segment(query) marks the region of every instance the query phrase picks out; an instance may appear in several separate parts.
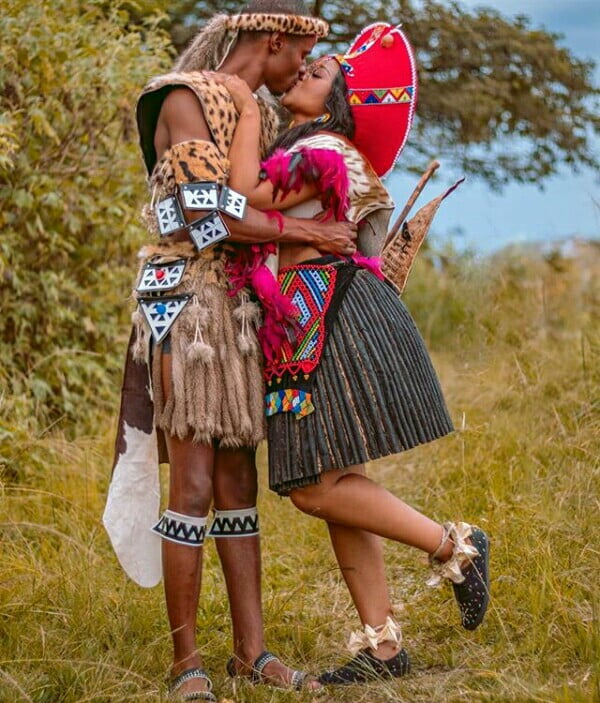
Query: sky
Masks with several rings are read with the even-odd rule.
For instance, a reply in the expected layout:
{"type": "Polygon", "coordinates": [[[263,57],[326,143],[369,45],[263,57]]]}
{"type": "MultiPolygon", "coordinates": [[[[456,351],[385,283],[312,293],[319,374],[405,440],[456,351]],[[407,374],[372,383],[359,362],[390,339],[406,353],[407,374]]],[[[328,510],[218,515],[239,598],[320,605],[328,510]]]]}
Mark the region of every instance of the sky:
{"type": "MultiPolygon", "coordinates": [[[[460,249],[470,248],[482,254],[489,253],[512,243],[558,240],[574,235],[600,239],[600,181],[597,175],[588,170],[577,176],[565,169],[560,175],[547,180],[543,192],[535,185],[509,185],[500,193],[494,192],[479,180],[470,179],[444,203],[434,223],[432,234],[436,242],[451,240],[460,249]]],[[[600,3],[596,0],[492,0],[485,2],[474,0],[461,0],[466,8],[485,6],[492,7],[506,16],[521,14],[529,16],[534,27],[540,27],[565,35],[560,45],[567,46],[577,57],[596,60],[596,83],[600,84],[600,3]]],[[[402,175],[401,161],[396,171],[388,178],[386,184],[398,206],[402,206],[416,183],[417,177],[402,175]]],[[[442,161],[439,177],[424,192],[419,203],[425,204],[427,196],[434,197],[459,175],[449,164],[442,161]]],[[[600,157],[600,140],[596,140],[597,152],[600,157]]]]}

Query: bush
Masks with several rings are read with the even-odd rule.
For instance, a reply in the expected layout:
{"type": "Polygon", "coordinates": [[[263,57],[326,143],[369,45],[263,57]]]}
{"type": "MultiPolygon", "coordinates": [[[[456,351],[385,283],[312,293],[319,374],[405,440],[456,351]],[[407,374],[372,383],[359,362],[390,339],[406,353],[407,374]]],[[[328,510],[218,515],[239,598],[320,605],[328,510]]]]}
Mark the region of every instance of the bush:
{"type": "Polygon", "coordinates": [[[23,398],[28,412],[45,423],[61,418],[80,419],[87,408],[107,400],[113,372],[121,362],[113,352],[126,331],[127,291],[131,288],[133,256],[144,235],[138,216],[144,192],[144,174],[135,130],[134,101],[145,81],[169,65],[168,37],[151,22],[138,26],[129,25],[129,14],[119,4],[76,0],[5,0],[0,21],[0,40],[3,56],[0,72],[0,308],[0,353],[5,364],[0,379],[0,395],[23,398]]]}

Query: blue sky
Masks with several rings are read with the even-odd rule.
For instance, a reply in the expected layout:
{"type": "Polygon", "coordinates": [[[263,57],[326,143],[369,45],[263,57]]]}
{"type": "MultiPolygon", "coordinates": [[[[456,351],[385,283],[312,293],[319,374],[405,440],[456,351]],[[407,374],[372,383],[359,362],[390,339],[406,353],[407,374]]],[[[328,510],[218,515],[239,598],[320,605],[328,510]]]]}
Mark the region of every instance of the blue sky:
{"type": "MultiPolygon", "coordinates": [[[[572,235],[600,238],[600,183],[597,176],[589,171],[576,176],[566,169],[562,174],[547,181],[543,192],[535,185],[509,185],[499,195],[480,182],[471,178],[443,204],[434,225],[433,235],[438,242],[450,238],[460,248],[469,247],[484,254],[513,242],[556,240],[572,235]]],[[[600,4],[597,0],[508,0],[484,2],[473,0],[461,0],[464,6],[472,8],[484,6],[492,7],[507,16],[522,14],[529,16],[533,24],[564,35],[562,44],[570,49],[578,58],[590,58],[600,65],[600,4]]],[[[395,173],[390,176],[386,184],[398,206],[402,206],[415,184],[416,178],[402,174],[400,165],[395,173]]],[[[428,195],[433,196],[456,176],[449,163],[442,163],[440,176],[421,197],[421,205],[428,195]]],[[[600,66],[596,69],[596,81],[600,83],[600,66]]]]}

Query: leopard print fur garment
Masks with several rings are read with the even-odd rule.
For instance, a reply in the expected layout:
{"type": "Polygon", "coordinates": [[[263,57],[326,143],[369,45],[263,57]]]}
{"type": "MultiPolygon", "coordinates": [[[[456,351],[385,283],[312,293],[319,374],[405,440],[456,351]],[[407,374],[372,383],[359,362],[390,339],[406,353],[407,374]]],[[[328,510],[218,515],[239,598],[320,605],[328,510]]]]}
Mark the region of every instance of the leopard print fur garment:
{"type": "Polygon", "coordinates": [[[360,222],[376,211],[383,209],[393,209],[394,204],[388,192],[369,163],[353,145],[341,136],[331,133],[321,133],[298,140],[290,149],[291,153],[303,148],[331,150],[342,155],[348,172],[350,207],[347,214],[347,219],[356,223],[360,222]]]}
{"type": "Polygon", "coordinates": [[[239,31],[274,32],[279,32],[287,34],[313,35],[320,39],[326,37],[329,31],[328,23],[316,17],[270,13],[249,13],[234,15],[228,18],[227,23],[228,29],[239,31]]]}
{"type": "MultiPolygon", "coordinates": [[[[148,172],[152,174],[157,158],[154,146],[154,136],[163,100],[173,87],[187,87],[196,95],[202,107],[205,119],[214,143],[223,159],[227,159],[238,119],[238,115],[232,97],[224,86],[217,83],[200,71],[192,72],[175,72],[155,77],[147,84],[138,101],[137,116],[141,145],[148,172]]],[[[259,95],[257,99],[261,113],[261,129],[260,148],[263,156],[277,135],[279,124],[279,119],[274,106],[259,95]]]]}

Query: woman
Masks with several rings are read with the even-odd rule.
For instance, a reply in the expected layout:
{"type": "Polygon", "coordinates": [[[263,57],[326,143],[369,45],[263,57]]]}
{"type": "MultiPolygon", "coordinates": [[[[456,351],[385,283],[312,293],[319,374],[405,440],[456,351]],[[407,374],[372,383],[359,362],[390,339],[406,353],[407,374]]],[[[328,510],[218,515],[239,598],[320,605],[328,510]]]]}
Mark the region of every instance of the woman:
{"type": "MultiPolygon", "coordinates": [[[[374,676],[401,676],[409,670],[408,654],[401,647],[401,629],[394,620],[384,573],[381,536],[415,547],[429,554],[433,586],[445,578],[452,582],[465,629],[474,629],[482,622],[488,603],[488,539],[484,532],[465,523],[436,524],[366,477],[364,463],[445,436],[453,430],[434,369],[418,331],[393,286],[385,281],[373,260],[359,256],[347,259],[325,255],[310,246],[281,245],[279,252],[279,291],[273,297],[261,274],[260,262],[238,262],[230,268],[240,285],[251,281],[266,310],[262,341],[266,364],[270,486],[281,495],[288,495],[299,510],[327,521],[332,546],[364,628],[351,636],[350,649],[356,656],[346,665],[320,676],[323,684],[362,682],[374,676]]],[[[254,207],[307,217],[320,212],[360,223],[379,241],[377,229],[393,205],[379,178],[390,171],[405,141],[412,121],[416,94],[414,61],[408,43],[399,28],[377,23],[361,33],[347,55],[322,58],[281,100],[294,117],[289,129],[277,140],[267,161],[259,165],[259,114],[255,99],[242,81],[231,76],[220,78],[234,98],[240,118],[229,156],[233,167],[230,185],[245,194],[254,207]]]]}

